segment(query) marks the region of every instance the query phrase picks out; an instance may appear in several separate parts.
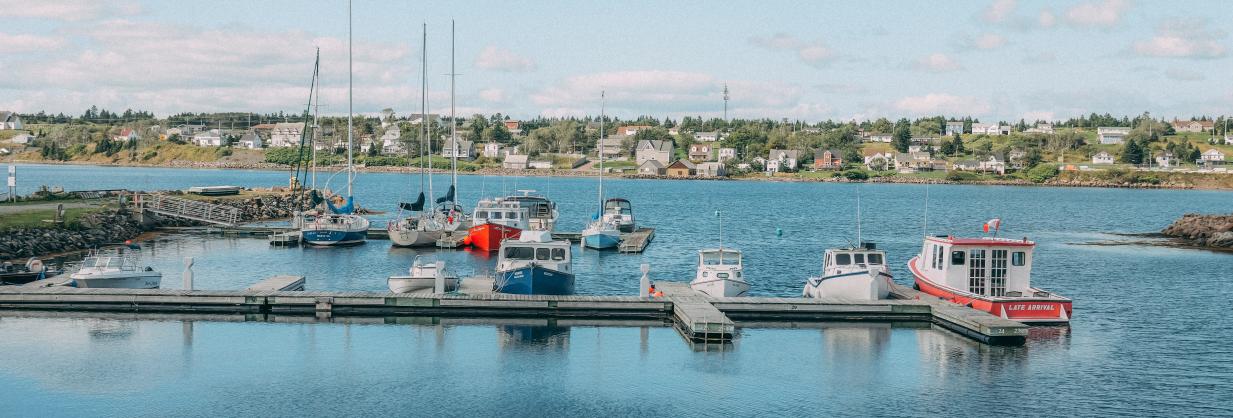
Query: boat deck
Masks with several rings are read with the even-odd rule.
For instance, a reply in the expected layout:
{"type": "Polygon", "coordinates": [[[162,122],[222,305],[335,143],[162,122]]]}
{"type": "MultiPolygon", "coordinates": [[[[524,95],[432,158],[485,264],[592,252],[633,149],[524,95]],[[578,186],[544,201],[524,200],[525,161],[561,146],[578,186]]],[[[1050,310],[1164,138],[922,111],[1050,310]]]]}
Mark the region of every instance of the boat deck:
{"type": "Polygon", "coordinates": [[[514,295],[493,293],[491,278],[463,278],[459,292],[443,294],[418,293],[412,294],[362,291],[281,291],[272,277],[267,284],[244,290],[102,289],[81,289],[70,287],[0,286],[0,309],[19,310],[153,313],[162,314],[222,314],[243,315],[250,320],[287,320],[288,316],[306,316],[318,321],[332,321],[336,318],[381,317],[395,321],[405,317],[537,318],[605,321],[620,320],[641,320],[673,323],[689,341],[696,343],[727,342],[737,337],[737,325],[779,322],[804,323],[822,323],[834,321],[863,321],[932,323],[987,344],[998,345],[1023,345],[1027,335],[1027,326],[944,301],[898,286],[894,290],[895,299],[874,301],[763,297],[713,298],[695,291],[683,282],[656,281],[657,288],[665,292],[661,299],[632,296],[596,296],[514,295]]]}

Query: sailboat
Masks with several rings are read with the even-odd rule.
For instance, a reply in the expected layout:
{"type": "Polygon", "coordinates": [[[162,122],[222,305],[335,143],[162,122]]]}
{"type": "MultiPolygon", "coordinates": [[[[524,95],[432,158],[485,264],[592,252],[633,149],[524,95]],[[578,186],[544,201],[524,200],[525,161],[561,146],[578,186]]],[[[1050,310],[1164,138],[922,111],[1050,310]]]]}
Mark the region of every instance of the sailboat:
{"type": "Polygon", "coordinates": [[[441,237],[444,229],[438,222],[433,209],[425,210],[426,203],[425,190],[430,197],[432,193],[432,180],[427,171],[426,161],[431,162],[430,119],[427,115],[427,106],[426,27],[424,23],[423,42],[421,100],[421,123],[420,170],[421,190],[416,201],[411,203],[399,203],[399,211],[407,210],[411,214],[388,224],[387,228],[392,244],[396,246],[412,247],[417,246],[433,246],[441,237]]]}
{"type": "Polygon", "coordinates": [[[599,158],[598,181],[598,199],[599,209],[592,221],[581,233],[583,247],[598,249],[612,249],[617,247],[621,240],[620,227],[616,219],[606,216],[604,207],[606,203],[604,199],[603,188],[604,155],[603,151],[604,135],[604,93],[601,91],[600,145],[597,152],[599,158]]]}
{"type": "Polygon", "coordinates": [[[348,64],[349,68],[348,81],[347,174],[347,197],[335,196],[334,201],[325,202],[329,212],[318,216],[310,222],[305,222],[301,230],[302,237],[307,244],[321,246],[350,245],[365,243],[370,223],[367,219],[355,213],[355,204],[353,194],[353,186],[355,174],[353,156],[353,86],[351,38],[351,8],[348,2],[348,64]]]}

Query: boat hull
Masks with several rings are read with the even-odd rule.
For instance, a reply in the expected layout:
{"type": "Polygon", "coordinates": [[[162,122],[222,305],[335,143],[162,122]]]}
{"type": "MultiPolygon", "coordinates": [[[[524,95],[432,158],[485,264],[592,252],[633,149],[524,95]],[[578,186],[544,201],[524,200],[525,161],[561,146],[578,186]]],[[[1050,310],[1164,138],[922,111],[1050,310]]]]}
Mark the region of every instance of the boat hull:
{"type": "Polygon", "coordinates": [[[613,233],[597,232],[599,233],[585,234],[582,237],[582,242],[585,247],[596,249],[616,249],[620,242],[620,238],[619,234],[613,233]]]}
{"type": "Polygon", "coordinates": [[[338,229],[305,229],[302,231],[303,241],[307,244],[317,246],[330,246],[353,245],[361,244],[366,241],[368,230],[363,230],[353,231],[338,229]]]}
{"type": "Polygon", "coordinates": [[[74,275],[70,276],[72,279],[72,286],[79,288],[116,288],[139,289],[156,289],[160,287],[162,275],[156,272],[147,272],[143,274],[113,275],[94,275],[83,277],[74,275]]]}
{"type": "Polygon", "coordinates": [[[24,272],[0,273],[0,284],[26,284],[37,280],[54,277],[61,273],[58,271],[47,271],[45,272],[24,272]]]}
{"type": "MultiPolygon", "coordinates": [[[[426,290],[431,292],[435,289],[436,279],[432,277],[395,276],[388,278],[387,285],[390,291],[394,293],[409,293],[426,290]]],[[[455,277],[444,278],[444,286],[446,293],[458,289],[459,279],[455,277]]]]}
{"type": "Polygon", "coordinates": [[[527,266],[498,273],[494,286],[494,291],[509,294],[564,295],[573,294],[575,289],[575,278],[573,274],[553,270],[538,266],[527,266]]]}
{"type": "Polygon", "coordinates": [[[690,283],[691,288],[698,291],[713,297],[739,297],[746,296],[751,286],[746,282],[738,280],[726,279],[712,279],[710,280],[696,280],[690,283]]]}
{"type": "Polygon", "coordinates": [[[501,242],[506,239],[516,239],[520,235],[522,230],[519,228],[496,224],[488,223],[474,226],[468,230],[468,243],[477,249],[484,251],[494,251],[499,249],[501,242]]]}
{"type": "Polygon", "coordinates": [[[435,246],[437,241],[442,237],[443,231],[438,230],[436,231],[392,228],[388,230],[390,240],[394,246],[409,247],[435,246]]]}
{"type": "Polygon", "coordinates": [[[916,267],[918,256],[909,260],[909,270],[913,273],[916,286],[921,292],[958,304],[967,306],[1007,319],[1028,324],[1067,324],[1072,316],[1072,302],[1067,299],[1044,297],[1019,297],[1007,298],[982,296],[956,290],[934,283],[923,276],[916,267]]]}
{"type": "Polygon", "coordinates": [[[854,272],[811,278],[807,280],[803,292],[803,297],[816,298],[845,298],[859,300],[877,300],[886,299],[889,294],[892,277],[888,274],[878,271],[863,270],[854,272]]]}

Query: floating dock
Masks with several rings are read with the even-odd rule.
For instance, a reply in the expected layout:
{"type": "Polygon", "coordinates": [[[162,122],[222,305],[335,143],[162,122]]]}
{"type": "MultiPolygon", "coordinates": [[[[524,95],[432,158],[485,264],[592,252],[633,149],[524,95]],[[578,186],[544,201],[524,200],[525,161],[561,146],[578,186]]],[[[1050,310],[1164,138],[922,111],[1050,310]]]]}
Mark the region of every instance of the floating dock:
{"type": "Polygon", "coordinates": [[[621,235],[621,241],[617,250],[621,253],[642,253],[655,236],[655,229],[643,227],[629,233],[625,233],[621,235]]]}
{"type": "Polygon", "coordinates": [[[817,323],[831,321],[929,322],[981,342],[993,345],[1023,345],[1026,339],[1027,326],[896,286],[895,299],[874,301],[763,297],[713,298],[692,290],[684,283],[655,281],[657,288],[664,291],[665,297],[514,295],[492,293],[492,280],[471,278],[462,280],[460,292],[445,294],[397,294],[385,292],[324,291],[295,291],[273,290],[280,286],[269,278],[263,288],[231,291],[152,289],[80,289],[64,286],[42,287],[0,286],[0,309],[21,310],[113,312],[176,314],[221,314],[242,315],[253,320],[269,320],[268,315],[312,317],[319,321],[330,321],[338,317],[382,317],[386,318],[423,317],[518,318],[591,320],[649,320],[672,324],[693,343],[729,342],[736,336],[738,324],[777,322],[817,323]]]}
{"type": "Polygon", "coordinates": [[[301,291],[305,289],[305,276],[278,275],[263,280],[244,290],[249,291],[301,291]]]}

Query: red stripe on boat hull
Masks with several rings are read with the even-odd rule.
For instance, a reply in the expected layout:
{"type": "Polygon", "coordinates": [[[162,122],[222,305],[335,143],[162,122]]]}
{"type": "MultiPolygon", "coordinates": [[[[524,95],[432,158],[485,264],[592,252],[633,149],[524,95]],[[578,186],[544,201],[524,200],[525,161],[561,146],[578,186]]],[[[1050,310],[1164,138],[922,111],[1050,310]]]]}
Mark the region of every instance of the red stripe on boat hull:
{"type": "Polygon", "coordinates": [[[1004,311],[1006,318],[1014,321],[1026,323],[1068,323],[1072,315],[1072,302],[1045,298],[992,298],[956,292],[937,285],[924,278],[914,265],[919,257],[914,257],[909,263],[909,269],[913,273],[915,282],[921,292],[944,299],[950,302],[971,307],[1001,317],[1004,311]],[[1065,317],[1061,314],[1064,309],[1065,317]]]}

